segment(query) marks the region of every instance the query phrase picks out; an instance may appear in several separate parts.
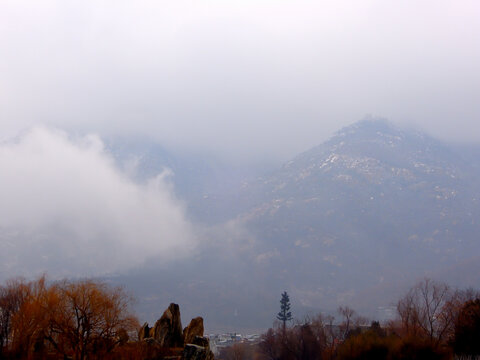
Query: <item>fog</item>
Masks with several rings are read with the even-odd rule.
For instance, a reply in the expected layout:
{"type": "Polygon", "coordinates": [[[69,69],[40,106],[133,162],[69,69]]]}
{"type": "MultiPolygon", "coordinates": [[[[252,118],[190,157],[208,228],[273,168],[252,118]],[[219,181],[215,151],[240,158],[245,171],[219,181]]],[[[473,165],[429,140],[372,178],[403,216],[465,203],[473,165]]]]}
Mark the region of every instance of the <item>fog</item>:
{"type": "Polygon", "coordinates": [[[47,272],[53,276],[82,276],[108,274],[128,270],[153,257],[159,262],[164,263],[190,255],[196,244],[192,229],[184,214],[184,206],[174,197],[167,170],[143,185],[135,184],[124,174],[117,170],[112,159],[105,151],[101,140],[95,135],[73,138],[58,130],[43,128],[34,128],[19,136],[16,140],[0,145],[0,233],[2,250],[0,254],[2,276],[31,275],[47,272]]]}
{"type": "Polygon", "coordinates": [[[115,1],[18,1],[3,1],[0,5],[0,68],[2,72],[0,87],[0,137],[7,138],[18,131],[40,123],[83,134],[93,132],[103,135],[130,134],[148,134],[166,146],[177,149],[212,152],[227,159],[251,161],[266,159],[284,160],[326,139],[336,130],[369,114],[383,116],[395,122],[416,126],[444,139],[455,141],[479,141],[480,59],[480,6],[477,1],[321,1],[143,1],[137,2],[115,1]]]}
{"type": "MultiPolygon", "coordinates": [[[[280,270],[280,250],[249,233],[229,207],[242,209],[242,194],[231,198],[205,194],[199,178],[216,166],[196,167],[205,153],[222,161],[217,182],[226,187],[221,169],[252,169],[248,175],[263,167],[271,169],[330,137],[335,131],[368,115],[383,117],[403,127],[414,127],[446,141],[480,143],[480,5],[479,1],[307,0],[209,0],[77,1],[47,0],[41,1],[3,0],[0,5],[0,277],[36,275],[45,271],[53,277],[115,274],[136,268],[151,276],[152,291],[167,285],[158,281],[158,274],[141,267],[145,264],[168,264],[179,259],[188,259],[170,267],[172,281],[182,289],[191,289],[185,274],[189,271],[210,307],[211,301],[204,279],[214,279],[236,291],[243,291],[241,275],[238,283],[230,280],[231,273],[252,275],[244,283],[272,282],[264,268],[277,261],[280,270]],[[185,168],[183,185],[199,184],[198,196],[191,195],[198,188],[180,189],[198,203],[175,197],[175,174],[167,168],[145,181],[134,182],[135,161],[118,166],[103,141],[131,138],[151,140],[171,154],[181,153],[185,168]],[[192,208],[206,218],[216,211],[226,223],[193,225],[189,217],[192,208]]],[[[267,292],[283,291],[289,284],[281,275],[267,292]]],[[[232,175],[230,183],[243,184],[240,171],[232,175]]],[[[185,293],[188,300],[197,299],[193,290],[185,293]]],[[[296,286],[298,296],[307,297],[308,293],[296,286]]],[[[317,291],[325,296],[324,283],[317,291]]]]}

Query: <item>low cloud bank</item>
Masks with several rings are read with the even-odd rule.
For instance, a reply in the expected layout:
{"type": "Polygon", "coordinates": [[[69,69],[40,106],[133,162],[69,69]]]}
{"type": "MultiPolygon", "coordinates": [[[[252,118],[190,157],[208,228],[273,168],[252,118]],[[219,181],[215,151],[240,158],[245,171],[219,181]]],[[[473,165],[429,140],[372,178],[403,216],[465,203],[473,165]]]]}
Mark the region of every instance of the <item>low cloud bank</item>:
{"type": "Polygon", "coordinates": [[[20,275],[33,275],[44,271],[53,276],[85,275],[97,275],[121,271],[140,265],[148,258],[153,257],[165,262],[188,254],[195,244],[192,228],[185,216],[184,206],[173,196],[173,189],[163,173],[141,185],[135,183],[115,167],[113,158],[105,151],[102,141],[96,134],[74,139],[63,132],[46,128],[38,127],[25,132],[13,142],[0,144],[0,267],[1,277],[20,275]]]}

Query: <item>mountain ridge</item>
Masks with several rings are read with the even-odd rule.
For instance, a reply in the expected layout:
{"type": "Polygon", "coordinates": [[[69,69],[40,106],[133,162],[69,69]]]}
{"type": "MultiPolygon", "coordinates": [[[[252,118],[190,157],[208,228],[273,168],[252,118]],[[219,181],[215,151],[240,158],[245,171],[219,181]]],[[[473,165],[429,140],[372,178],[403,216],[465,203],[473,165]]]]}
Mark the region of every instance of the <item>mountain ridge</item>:
{"type": "MultiPolygon", "coordinates": [[[[208,232],[206,236],[215,240],[203,244],[199,249],[196,258],[176,265],[179,273],[172,269],[162,269],[162,278],[155,278],[152,269],[148,270],[151,284],[161,283],[148,290],[152,294],[163,291],[160,284],[165,284],[171,297],[208,318],[218,327],[226,328],[234,323],[239,329],[270,325],[278,299],[277,295],[286,290],[291,294],[298,314],[306,311],[335,309],[339,304],[348,304],[367,315],[375,314],[376,307],[388,305],[397,296],[394,292],[406,288],[421,276],[445,277],[445,268],[463,272],[475,268],[472,254],[480,253],[479,232],[480,200],[479,176],[468,160],[468,149],[462,151],[420,132],[401,129],[384,120],[365,120],[340,130],[325,142],[298,155],[276,170],[245,183],[239,189],[222,198],[224,203],[213,210],[209,206],[216,200],[214,194],[205,202],[197,203],[196,211],[212,211],[212,218],[221,218],[223,207],[227,206],[230,221],[220,233],[208,232]],[[220,299],[215,310],[210,309],[209,293],[220,299]],[[232,224],[241,229],[240,235],[229,234],[232,224]],[[192,304],[192,297],[200,302],[192,304]]],[[[480,286],[479,275],[469,274],[467,286],[480,286]]],[[[448,279],[459,278],[452,273],[448,279]]]]}

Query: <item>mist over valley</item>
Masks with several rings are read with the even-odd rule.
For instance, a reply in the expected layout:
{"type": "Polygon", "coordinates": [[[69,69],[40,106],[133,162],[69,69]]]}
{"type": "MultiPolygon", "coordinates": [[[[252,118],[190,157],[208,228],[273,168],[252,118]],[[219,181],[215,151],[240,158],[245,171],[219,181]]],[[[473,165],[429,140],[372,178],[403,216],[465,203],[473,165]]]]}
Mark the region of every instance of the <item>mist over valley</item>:
{"type": "MultiPolygon", "coordinates": [[[[108,299],[117,285],[133,296],[137,320],[122,317],[135,334],[145,320],[154,326],[164,310],[181,308],[184,320],[203,316],[206,332],[262,334],[277,321],[280,295],[284,301],[283,324],[276,323],[270,340],[286,339],[287,325],[294,335],[317,316],[338,315],[339,306],[347,316],[350,308],[382,326],[398,314],[402,294],[418,295],[419,284],[447,283],[458,304],[469,304],[480,287],[480,4],[477,0],[440,1],[281,1],[147,0],[139,2],[89,1],[76,2],[15,0],[0,2],[0,283],[0,320],[9,325],[9,292],[45,291],[60,301],[69,289],[100,289],[108,299]]],[[[28,332],[0,332],[0,349],[11,350],[14,336],[28,332]]],[[[107,341],[125,340],[125,334],[115,333],[107,341]]],[[[392,350],[401,347],[396,339],[390,343],[392,350]]],[[[338,339],[331,335],[333,351],[338,339]]],[[[63,356],[73,357],[72,347],[63,356]]],[[[44,300],[28,303],[34,308],[44,300]]]]}
{"type": "Polygon", "coordinates": [[[153,314],[159,301],[167,303],[169,297],[174,297],[187,308],[206,315],[213,327],[237,329],[252,329],[269,326],[278,295],[284,289],[288,290],[298,315],[316,311],[333,312],[339,304],[347,304],[372,317],[384,317],[379,308],[393,306],[399,295],[415,281],[426,276],[450,282],[453,286],[478,287],[478,259],[479,173],[478,164],[470,157],[479,149],[453,145],[436,139],[423,132],[400,128],[383,119],[366,119],[339,130],[327,141],[300,154],[278,167],[267,166],[267,170],[235,167],[211,158],[179,157],[147,144],[126,156],[117,156],[118,163],[136,157],[136,178],[140,183],[156,172],[170,169],[177,197],[185,202],[187,216],[197,227],[198,241],[194,256],[176,262],[174,266],[164,266],[152,259],[143,271],[140,267],[130,273],[120,275],[115,281],[128,283],[139,292],[151,295],[139,298],[142,309],[153,314]],[[209,307],[212,298],[217,299],[214,308],[209,307]]]}

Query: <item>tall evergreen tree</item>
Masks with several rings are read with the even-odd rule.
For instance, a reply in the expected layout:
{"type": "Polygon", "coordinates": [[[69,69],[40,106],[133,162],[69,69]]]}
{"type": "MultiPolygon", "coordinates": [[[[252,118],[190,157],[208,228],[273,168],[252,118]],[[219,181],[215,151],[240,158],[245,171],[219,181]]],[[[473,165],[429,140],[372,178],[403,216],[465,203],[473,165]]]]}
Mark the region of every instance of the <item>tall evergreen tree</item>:
{"type": "Polygon", "coordinates": [[[286,322],[291,320],[292,319],[292,315],[290,311],[290,306],[291,308],[289,297],[286,291],[284,291],[281,296],[280,305],[281,303],[281,309],[280,311],[277,315],[277,319],[283,322],[283,332],[285,333],[286,326],[286,322]]]}

